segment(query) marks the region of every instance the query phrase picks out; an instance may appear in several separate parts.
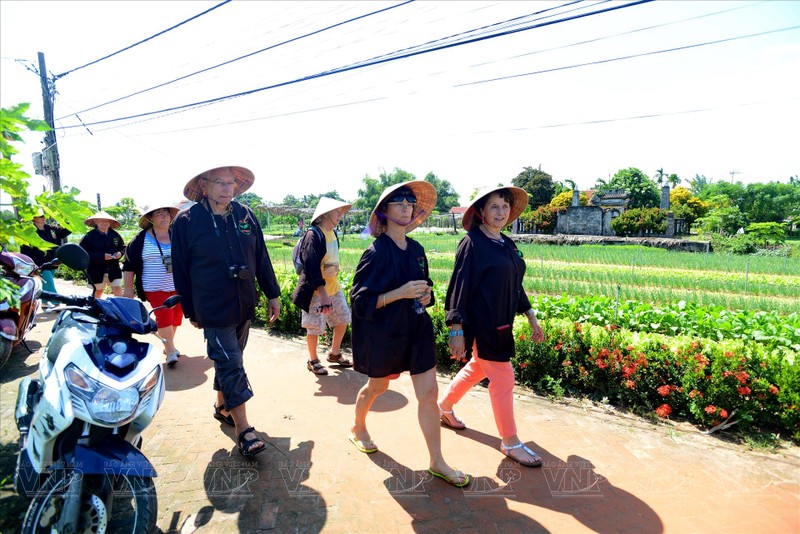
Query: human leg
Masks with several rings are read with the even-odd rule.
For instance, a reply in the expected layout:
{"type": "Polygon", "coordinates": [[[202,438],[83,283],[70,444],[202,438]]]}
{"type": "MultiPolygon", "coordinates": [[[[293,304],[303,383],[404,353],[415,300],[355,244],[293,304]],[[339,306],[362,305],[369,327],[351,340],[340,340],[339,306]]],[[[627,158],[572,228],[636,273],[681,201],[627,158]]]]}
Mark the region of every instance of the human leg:
{"type": "Polygon", "coordinates": [[[215,370],[215,388],[219,387],[218,398],[218,403],[221,396],[224,400],[226,409],[233,418],[238,438],[237,443],[243,455],[254,454],[264,449],[266,445],[254,432],[248,421],[245,404],[253,395],[250,385],[243,367],[243,348],[246,344],[249,321],[236,327],[220,328],[205,328],[204,333],[206,338],[209,357],[214,362],[215,370]]]}
{"type": "Polygon", "coordinates": [[[120,277],[112,280],[110,278],[110,284],[113,297],[114,296],[121,297],[123,291],[122,287],[122,283],[121,272],[120,277]]]}
{"type": "Polygon", "coordinates": [[[478,362],[476,357],[473,356],[461,370],[457,374],[448,386],[442,399],[439,403],[440,407],[444,410],[451,410],[454,405],[476,384],[485,378],[486,375],[478,362]]]}
{"type": "Polygon", "coordinates": [[[328,362],[337,364],[344,367],[352,367],[352,362],[341,355],[341,344],[348,326],[352,321],[352,313],[342,292],[343,291],[339,291],[331,297],[332,307],[326,317],[326,322],[332,329],[332,341],[329,354],[327,358],[328,362]]]}
{"type": "Polygon", "coordinates": [[[436,401],[438,394],[438,385],[436,381],[436,369],[433,368],[423,373],[412,375],[412,381],[418,403],[418,419],[429,453],[430,463],[429,467],[434,472],[440,475],[449,482],[456,485],[460,485],[468,481],[469,477],[463,473],[450,467],[444,459],[441,450],[441,430],[439,424],[439,408],[436,401]]]}
{"type": "MultiPolygon", "coordinates": [[[[40,272],[43,285],[43,291],[53,293],[57,293],[57,291],[54,282],[54,272],[51,270],[44,270],[40,272]]],[[[57,304],[56,302],[47,300],[45,301],[49,304],[57,304]]]]}
{"type": "Polygon", "coordinates": [[[318,337],[324,333],[325,325],[325,321],[323,316],[317,309],[319,297],[315,294],[308,309],[312,312],[301,311],[301,326],[306,328],[307,333],[306,337],[308,353],[307,368],[313,373],[319,375],[327,375],[329,371],[321,364],[317,355],[318,337]]]}
{"type": "Polygon", "coordinates": [[[389,378],[378,378],[370,377],[363,387],[358,391],[355,407],[355,417],[354,424],[351,430],[353,436],[368,448],[376,448],[373,443],[366,426],[366,418],[369,411],[375,400],[387,390],[390,382],[389,378]]]}
{"type": "Polygon", "coordinates": [[[489,393],[496,424],[501,437],[501,451],[511,458],[524,465],[533,466],[541,465],[541,458],[523,444],[518,435],[514,415],[513,389],[515,384],[514,377],[514,372],[510,362],[496,362],[478,359],[479,363],[489,379],[489,393]]]}

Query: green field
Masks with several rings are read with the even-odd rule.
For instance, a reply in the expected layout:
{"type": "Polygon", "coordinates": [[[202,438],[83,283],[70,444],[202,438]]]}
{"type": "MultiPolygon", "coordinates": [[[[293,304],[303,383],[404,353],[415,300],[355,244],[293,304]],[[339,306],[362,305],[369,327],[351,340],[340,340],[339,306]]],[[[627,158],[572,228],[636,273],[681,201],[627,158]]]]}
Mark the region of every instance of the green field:
{"type": "MultiPolygon", "coordinates": [[[[563,246],[540,244],[520,244],[527,266],[524,287],[531,296],[553,296],[564,295],[578,297],[603,296],[622,301],[635,300],[659,306],[673,305],[683,300],[703,306],[719,306],[733,310],[764,311],[781,314],[800,313],[800,260],[795,258],[760,256],[743,256],[682,252],[634,245],[614,246],[591,245],[563,246]]],[[[446,286],[451,274],[455,250],[462,235],[415,234],[414,238],[422,243],[428,254],[432,278],[437,285],[446,286]]],[[[348,234],[340,239],[340,260],[344,272],[353,272],[363,251],[373,239],[348,234]]],[[[277,269],[291,270],[291,250],[297,239],[289,237],[268,242],[270,254],[277,269]]]]}

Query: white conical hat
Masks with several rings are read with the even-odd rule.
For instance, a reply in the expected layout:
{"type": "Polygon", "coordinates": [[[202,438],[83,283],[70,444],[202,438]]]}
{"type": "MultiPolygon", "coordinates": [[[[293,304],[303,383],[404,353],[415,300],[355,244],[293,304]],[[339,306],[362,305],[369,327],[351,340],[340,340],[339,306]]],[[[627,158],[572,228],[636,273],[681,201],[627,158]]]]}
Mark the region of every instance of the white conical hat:
{"type": "Polygon", "coordinates": [[[319,201],[312,217],[312,224],[317,221],[318,218],[327,213],[337,210],[342,210],[342,215],[352,207],[352,204],[347,203],[328,197],[320,197],[319,201]]]}
{"type": "Polygon", "coordinates": [[[100,219],[104,219],[110,221],[110,228],[115,229],[122,225],[117,219],[107,213],[107,212],[100,210],[90,217],[84,220],[84,223],[88,226],[96,227],[96,220],[100,219]]]}

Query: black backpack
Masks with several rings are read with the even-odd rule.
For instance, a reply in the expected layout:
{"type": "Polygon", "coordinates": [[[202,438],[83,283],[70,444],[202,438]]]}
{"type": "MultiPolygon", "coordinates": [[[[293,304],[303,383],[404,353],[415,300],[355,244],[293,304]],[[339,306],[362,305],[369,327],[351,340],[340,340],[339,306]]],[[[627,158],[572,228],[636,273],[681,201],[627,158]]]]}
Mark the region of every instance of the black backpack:
{"type": "Polygon", "coordinates": [[[300,253],[301,245],[309,232],[314,232],[322,242],[326,241],[324,235],[321,229],[314,225],[311,225],[310,230],[304,233],[298,240],[292,251],[292,259],[296,274],[300,274],[303,270],[303,265],[302,260],[300,257],[300,253]]]}

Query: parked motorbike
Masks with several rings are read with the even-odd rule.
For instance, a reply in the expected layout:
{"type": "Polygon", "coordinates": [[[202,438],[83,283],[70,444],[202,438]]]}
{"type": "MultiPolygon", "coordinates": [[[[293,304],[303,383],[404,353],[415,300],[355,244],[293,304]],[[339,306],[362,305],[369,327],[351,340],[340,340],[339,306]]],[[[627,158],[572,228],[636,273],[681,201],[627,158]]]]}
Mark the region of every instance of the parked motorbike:
{"type": "MultiPolygon", "coordinates": [[[[113,532],[148,533],[154,531],[157,515],[157,496],[153,481],[157,471],[139,449],[142,442],[141,434],[154,418],[164,398],[164,385],[160,348],[135,338],[134,334],[156,333],[156,323],[140,301],[121,297],[100,299],[43,292],[42,298],[63,304],[39,364],[39,378],[26,378],[20,383],[15,415],[20,438],[15,477],[15,491],[32,499],[22,525],[22,532],[96,533],[113,532]]],[[[58,259],[71,268],[85,271],[89,262],[87,253],[76,244],[64,244],[57,251],[58,259]]],[[[163,307],[172,307],[181,300],[178,295],[168,298],[163,307]]]]}
{"type": "Polygon", "coordinates": [[[4,248],[0,253],[0,275],[19,287],[18,294],[20,302],[19,307],[12,307],[7,300],[0,301],[0,369],[6,363],[14,347],[22,343],[29,352],[32,352],[25,342],[25,338],[28,332],[35,326],[34,319],[39,310],[39,294],[42,288],[42,282],[37,273],[39,269],[30,257],[21,253],[9,252],[4,248]]]}

